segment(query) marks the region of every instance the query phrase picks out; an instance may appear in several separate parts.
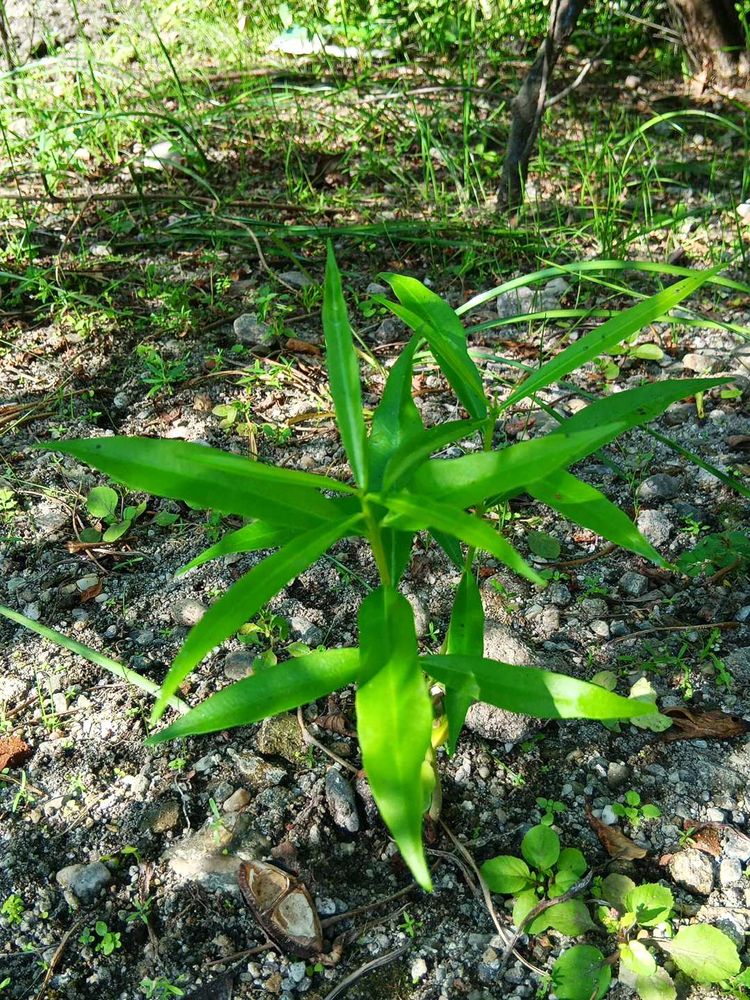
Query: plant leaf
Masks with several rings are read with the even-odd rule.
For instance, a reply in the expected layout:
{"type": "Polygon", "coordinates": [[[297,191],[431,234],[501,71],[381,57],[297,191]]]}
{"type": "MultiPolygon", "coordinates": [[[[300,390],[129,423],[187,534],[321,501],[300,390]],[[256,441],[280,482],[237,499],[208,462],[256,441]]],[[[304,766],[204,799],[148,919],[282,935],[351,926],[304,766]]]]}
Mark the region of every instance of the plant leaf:
{"type": "Polygon", "coordinates": [[[238,681],[211,696],[167,728],[149,737],[145,744],[152,745],[175,738],[211,732],[249,724],[316,700],[354,681],[359,669],[359,650],[344,648],[311,652],[238,681]]]}
{"type": "Polygon", "coordinates": [[[113,437],[56,442],[44,448],[73,455],[133,489],[188,502],[196,507],[237,514],[301,528],[315,521],[331,521],[340,517],[336,506],[316,491],[323,489],[352,492],[346,485],[322,476],[264,465],[243,457],[193,443],[137,437],[113,437]]]}
{"type": "Polygon", "coordinates": [[[457,539],[446,533],[432,528],[429,533],[438,545],[457,569],[463,570],[464,564],[464,558],[460,543],[457,539]]]}
{"type": "Polygon", "coordinates": [[[369,439],[370,467],[369,480],[371,489],[381,489],[385,466],[388,460],[405,440],[412,437],[423,430],[422,418],[412,396],[413,359],[419,340],[415,335],[408,343],[390,370],[380,402],[373,414],[369,439]]]}
{"type": "Polygon", "coordinates": [[[653,711],[652,707],[640,701],[624,698],[595,685],[557,673],[531,667],[520,667],[481,657],[461,655],[427,655],[420,658],[424,669],[441,683],[455,685],[477,700],[485,701],[507,710],[542,718],[562,718],[623,719],[653,711]]]}
{"type": "Polygon", "coordinates": [[[611,967],[607,964],[601,951],[593,946],[585,945],[577,945],[565,951],[555,962],[551,973],[553,988],[558,1000],[599,1000],[608,990],[611,979],[611,967]]]}
{"type": "Polygon", "coordinates": [[[361,488],[366,488],[368,464],[358,361],[341,286],[341,278],[330,241],[328,242],[322,317],[326,349],[326,362],[339,432],[356,481],[361,488]]]}
{"type": "Polygon", "coordinates": [[[669,940],[657,939],[658,945],[667,952],[680,970],[692,980],[702,983],[715,983],[729,979],[739,973],[742,964],[736,947],[730,938],[717,928],[704,924],[698,924],[680,928],[675,937],[669,940]]]}
{"type": "Polygon", "coordinates": [[[438,501],[451,503],[465,509],[493,496],[511,496],[526,489],[531,484],[549,475],[557,469],[569,466],[590,454],[617,437],[625,428],[624,420],[613,424],[602,424],[563,435],[559,430],[545,437],[519,443],[495,452],[480,452],[453,459],[431,459],[418,468],[407,484],[410,490],[438,501]]]}
{"type": "Polygon", "coordinates": [[[627,515],[598,490],[564,470],[558,470],[549,476],[534,482],[527,487],[527,491],[534,497],[575,523],[594,531],[605,539],[636,553],[660,565],[666,565],[665,561],[654,547],[641,533],[627,515]]]}
{"type": "Polygon", "coordinates": [[[458,398],[473,418],[484,418],[487,414],[487,404],[480,373],[468,354],[466,332],[461,321],[448,303],[414,278],[384,272],[381,277],[389,283],[401,305],[380,297],[375,298],[404,321],[413,331],[426,340],[440,368],[458,398]]]}
{"type": "Polygon", "coordinates": [[[643,927],[652,927],[669,919],[674,907],[674,898],[670,889],[657,883],[647,883],[632,887],[625,897],[625,909],[635,915],[637,923],[643,927]]]}
{"type": "Polygon", "coordinates": [[[488,860],[481,867],[480,871],[490,890],[497,893],[517,895],[529,886],[533,885],[534,879],[526,862],[517,857],[501,855],[488,860]]]}
{"type": "Polygon", "coordinates": [[[583,900],[572,899],[550,906],[529,924],[526,929],[528,933],[537,934],[551,928],[569,937],[579,936],[596,927],[583,900]]]}
{"type": "Polygon", "coordinates": [[[117,493],[111,487],[103,486],[92,488],[86,499],[86,508],[93,517],[98,518],[109,519],[115,517],[119,500],[117,493]]]}
{"type": "MultiPolygon", "coordinates": [[[[453,607],[445,644],[445,651],[450,654],[464,654],[481,656],[484,648],[484,628],[485,618],[481,595],[471,568],[464,570],[454,594],[453,607]]],[[[447,748],[449,754],[453,754],[468,710],[473,699],[459,688],[448,685],[445,689],[445,706],[449,734],[447,748]]]]}
{"type": "Polygon", "coordinates": [[[620,915],[624,914],[628,909],[625,901],[628,894],[631,890],[635,888],[635,882],[628,877],[619,873],[611,873],[602,880],[602,896],[604,900],[617,910],[620,915]]]}
{"type": "Polygon", "coordinates": [[[425,528],[435,529],[450,534],[475,547],[489,552],[520,575],[541,586],[547,585],[545,579],[529,565],[511,544],[487,521],[467,514],[447,504],[437,503],[422,495],[403,493],[381,497],[381,501],[397,518],[387,515],[383,523],[387,525],[395,519],[399,527],[408,527],[414,530],[425,528]]]}
{"type": "Polygon", "coordinates": [[[653,975],[657,967],[654,957],[642,943],[636,940],[632,940],[620,947],[620,964],[636,975],[647,977],[653,975]]]}
{"type": "Polygon", "coordinates": [[[315,561],[335,542],[351,532],[357,523],[358,516],[333,524],[318,525],[293,539],[243,576],[215,603],[189,632],[163,683],[161,693],[152,713],[152,722],[156,722],[164,710],[168,696],[174,693],[187,675],[213,647],[235,632],[267,603],[274,595],[315,561]]]}
{"type": "Polygon", "coordinates": [[[383,482],[384,489],[392,489],[402,484],[416,468],[429,458],[432,453],[439,450],[449,444],[468,437],[483,426],[486,421],[478,420],[458,420],[444,423],[419,432],[407,438],[389,459],[384,473],[383,482]]]}
{"type": "Polygon", "coordinates": [[[546,363],[520,385],[502,404],[502,410],[506,409],[532,394],[552,384],[641,329],[659,318],[701,286],[715,272],[707,271],[686,278],[662,290],[645,300],[621,312],[584,337],[572,344],[546,363]]]}
{"type": "MultiPolygon", "coordinates": [[[[641,1000],[676,1000],[677,994],[673,981],[665,969],[657,966],[654,972],[647,976],[635,976],[632,985],[641,1000]]],[[[621,968],[619,978],[630,986],[630,982],[624,979],[621,968]]]]}
{"type": "Polygon", "coordinates": [[[414,535],[414,532],[401,531],[391,528],[383,528],[381,535],[382,542],[386,555],[391,576],[391,581],[394,586],[398,583],[410,562],[414,535]]]}
{"type": "Polygon", "coordinates": [[[417,882],[428,891],[432,886],[422,842],[423,790],[421,772],[424,760],[431,743],[433,712],[428,690],[419,665],[413,611],[406,598],[390,587],[381,587],[364,599],[359,612],[361,666],[356,697],[357,727],[364,766],[372,792],[381,814],[417,882]]]}
{"type": "Polygon", "coordinates": [[[547,871],[557,862],[561,849],[559,837],[550,827],[541,824],[533,827],[526,833],[521,844],[521,852],[528,863],[540,871],[547,871]]]}
{"type": "Polygon", "coordinates": [[[298,532],[288,527],[268,524],[262,521],[256,521],[237,530],[229,532],[216,544],[205,550],[176,572],[176,576],[180,576],[192,569],[210,560],[229,554],[250,552],[278,547],[293,538],[298,532]]]}

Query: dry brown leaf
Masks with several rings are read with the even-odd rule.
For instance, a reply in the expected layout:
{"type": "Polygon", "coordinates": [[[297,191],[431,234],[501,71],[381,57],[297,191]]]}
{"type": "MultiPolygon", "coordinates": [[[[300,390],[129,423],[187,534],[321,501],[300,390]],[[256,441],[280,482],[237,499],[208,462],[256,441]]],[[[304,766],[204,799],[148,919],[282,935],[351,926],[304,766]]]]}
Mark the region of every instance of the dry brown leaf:
{"type": "Polygon", "coordinates": [[[622,833],[619,829],[606,825],[593,815],[591,810],[587,805],[586,814],[589,823],[607,852],[611,857],[623,860],[634,860],[641,859],[647,856],[648,852],[622,833]]]}
{"type": "MultiPolygon", "coordinates": [[[[715,827],[698,825],[693,830],[690,834],[691,839],[698,850],[717,858],[721,856],[722,852],[721,839],[718,831],[715,827]]],[[[690,830],[692,825],[689,820],[684,820],[683,825],[686,830],[690,830]]]]}
{"type": "Polygon", "coordinates": [[[18,736],[8,736],[0,737],[0,772],[6,768],[11,768],[20,766],[30,755],[32,751],[28,744],[18,736]]]}
{"type": "Polygon", "coordinates": [[[729,739],[745,733],[750,727],[744,720],[737,716],[717,710],[691,710],[685,707],[667,708],[662,712],[673,720],[673,726],[660,735],[661,741],[671,741],[687,739],[729,739]]]}
{"type": "Polygon", "coordinates": [[[284,343],[284,349],[294,353],[316,355],[321,355],[322,351],[319,346],[310,342],[294,338],[288,338],[284,343]]]}
{"type": "Polygon", "coordinates": [[[102,593],[103,587],[101,580],[99,580],[95,585],[82,592],[80,600],[82,604],[92,600],[100,594],[102,593]]]}

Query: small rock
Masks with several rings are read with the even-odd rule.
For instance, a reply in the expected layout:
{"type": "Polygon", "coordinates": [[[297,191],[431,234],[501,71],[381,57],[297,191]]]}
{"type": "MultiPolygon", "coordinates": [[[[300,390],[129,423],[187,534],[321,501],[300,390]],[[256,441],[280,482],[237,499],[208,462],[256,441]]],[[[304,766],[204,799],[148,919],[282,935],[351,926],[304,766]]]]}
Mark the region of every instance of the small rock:
{"type": "Polygon", "coordinates": [[[635,90],[641,83],[641,78],[634,74],[630,74],[625,77],[624,85],[627,89],[631,90],[635,90]]]}
{"type": "Polygon", "coordinates": [[[76,587],[80,592],[84,592],[93,588],[96,587],[99,581],[99,577],[95,574],[91,574],[80,578],[76,581],[76,587]]]}
{"type": "Polygon", "coordinates": [[[411,976],[412,982],[417,982],[426,976],[428,971],[426,963],[424,959],[420,957],[413,962],[411,966],[411,976]]]}
{"type": "Polygon", "coordinates": [[[709,372],[713,367],[714,363],[713,359],[704,355],[697,353],[687,353],[682,360],[682,364],[685,369],[699,373],[709,372]]]}
{"type": "Polygon", "coordinates": [[[252,789],[257,791],[278,785],[286,778],[286,771],[281,767],[272,764],[257,756],[245,753],[241,754],[231,748],[226,752],[234,761],[240,774],[252,789]]]}
{"type": "Polygon", "coordinates": [[[709,896],[714,886],[714,875],[712,862],[707,855],[696,849],[691,848],[679,852],[673,856],[669,864],[669,870],[672,877],[678,885],[690,892],[709,896]]]}
{"type": "Polygon", "coordinates": [[[336,768],[328,768],[325,781],[325,793],[327,806],[336,825],[350,833],[356,833],[360,827],[354,792],[351,786],[336,768]]]}
{"type": "Polygon", "coordinates": [[[387,287],[375,282],[370,282],[366,289],[366,295],[387,295],[389,290],[387,287]]]}
{"type": "Polygon", "coordinates": [[[606,804],[602,810],[600,818],[602,823],[609,827],[617,824],[618,818],[613,809],[612,804],[606,804]]]}
{"type": "Polygon", "coordinates": [[[638,597],[644,595],[648,590],[648,579],[644,576],[635,572],[629,571],[624,573],[618,582],[619,589],[627,596],[638,597]]]}
{"type": "Polygon", "coordinates": [[[665,474],[656,474],[645,479],[638,488],[637,495],[641,501],[646,502],[657,503],[673,499],[679,495],[680,485],[678,478],[665,474]]]}
{"type": "Polygon", "coordinates": [[[293,982],[298,983],[305,979],[306,973],[306,963],[303,961],[298,961],[290,964],[288,971],[289,975],[293,982]]]}
{"type": "Polygon", "coordinates": [[[731,886],[741,881],[743,876],[743,870],[741,860],[734,858],[723,858],[720,864],[719,875],[719,881],[722,886],[731,886]]]}
{"type": "Polygon", "coordinates": [[[572,595],[568,587],[564,584],[557,582],[548,587],[546,595],[550,602],[557,607],[567,607],[572,601],[572,595]]]}
{"type": "Polygon", "coordinates": [[[311,647],[315,647],[321,644],[324,638],[322,630],[310,619],[304,615],[297,614],[291,617],[289,621],[291,630],[297,640],[301,641],[311,647]]]}
{"type": "Polygon", "coordinates": [[[93,903],[102,891],[111,881],[112,877],[108,868],[102,862],[94,862],[89,864],[76,864],[68,866],[58,871],[56,875],[56,880],[58,884],[78,901],[85,904],[93,903]]]}
{"type": "Polygon", "coordinates": [[[372,336],[375,343],[382,345],[393,343],[398,341],[401,337],[403,328],[401,324],[389,317],[385,317],[381,322],[377,329],[372,336]]]}
{"type": "Polygon", "coordinates": [[[607,771],[607,783],[609,788],[613,790],[618,789],[627,783],[630,778],[630,768],[623,762],[616,761],[609,763],[607,771]]]}
{"type": "Polygon", "coordinates": [[[40,618],[40,612],[39,605],[35,601],[24,606],[23,612],[26,617],[34,621],[38,621],[40,618]]]}
{"type": "Polygon", "coordinates": [[[205,614],[207,610],[206,606],[198,600],[193,598],[185,598],[172,603],[170,607],[170,613],[174,622],[179,625],[191,627],[198,623],[205,614]]]}
{"type": "Polygon", "coordinates": [[[228,653],[223,662],[223,670],[226,677],[231,680],[240,680],[253,675],[254,669],[255,654],[245,650],[236,650],[228,653]]]}
{"type": "Polygon", "coordinates": [[[654,546],[663,546],[669,541],[672,529],[672,523],[660,510],[647,509],[640,512],[636,523],[639,530],[654,546]]]}
{"type": "Polygon", "coordinates": [[[142,826],[158,834],[172,830],[180,824],[182,817],[180,803],[175,799],[166,799],[150,804],[143,813],[142,826]]]}
{"type": "Polygon", "coordinates": [[[243,788],[239,788],[230,795],[223,803],[222,807],[225,812],[238,812],[248,805],[251,800],[251,796],[247,790],[243,788]]]}
{"type": "Polygon", "coordinates": [[[259,752],[263,754],[279,756],[293,763],[298,763],[304,753],[304,745],[300,729],[296,717],[290,714],[286,714],[265,719],[258,734],[257,745],[259,752]]]}
{"type": "Polygon", "coordinates": [[[430,619],[429,612],[420,598],[413,593],[409,592],[404,594],[413,610],[416,634],[418,638],[424,637],[428,633],[430,619]]]}
{"type": "Polygon", "coordinates": [[[302,288],[307,287],[313,284],[312,279],[306,274],[297,270],[290,270],[277,275],[278,279],[296,288],[302,288]]]}
{"type": "Polygon", "coordinates": [[[609,624],[606,620],[598,619],[590,623],[591,632],[598,638],[603,639],[608,639],[610,634],[610,629],[609,624]]]}
{"type": "Polygon", "coordinates": [[[608,613],[608,605],[606,601],[596,598],[586,598],[580,602],[580,607],[584,618],[589,621],[601,618],[608,613]]]}
{"type": "Polygon", "coordinates": [[[275,335],[268,325],[260,321],[255,313],[249,313],[238,316],[234,321],[233,326],[234,333],[238,340],[253,347],[270,347],[275,339],[275,335]]]}
{"type": "Polygon", "coordinates": [[[674,427],[682,425],[689,421],[695,412],[695,408],[693,404],[685,403],[676,403],[669,407],[664,414],[664,420],[667,425],[674,427]]]}

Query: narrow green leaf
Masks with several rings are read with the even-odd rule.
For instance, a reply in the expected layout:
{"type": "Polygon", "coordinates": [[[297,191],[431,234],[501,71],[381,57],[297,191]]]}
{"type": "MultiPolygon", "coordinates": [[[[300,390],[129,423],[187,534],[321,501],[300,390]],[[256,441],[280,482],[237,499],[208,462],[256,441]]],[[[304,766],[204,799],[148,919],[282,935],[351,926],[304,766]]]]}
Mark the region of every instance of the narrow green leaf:
{"type": "Polygon", "coordinates": [[[312,652],[261,671],[231,685],[211,696],[167,728],[149,737],[145,744],[152,745],[175,738],[206,733],[249,724],[314,701],[355,681],[359,667],[359,654],[357,649],[344,648],[312,652]]]}
{"type": "Polygon", "coordinates": [[[288,541],[298,533],[292,528],[268,524],[261,521],[256,521],[237,530],[229,532],[216,544],[205,550],[178,571],[175,575],[179,576],[196,567],[227,554],[251,552],[278,547],[288,541]]]}
{"type": "MultiPolygon", "coordinates": [[[[453,607],[445,644],[446,653],[482,656],[484,648],[484,628],[485,618],[481,595],[471,568],[464,570],[454,594],[453,607]]],[[[445,710],[448,721],[449,735],[447,749],[449,754],[453,754],[468,710],[473,699],[459,688],[454,688],[450,685],[445,688],[445,710]]]]}
{"type": "MultiPolygon", "coordinates": [[[[433,502],[425,496],[406,493],[382,497],[382,502],[397,518],[399,527],[408,527],[415,530],[430,528],[445,532],[476,548],[489,552],[520,575],[541,586],[547,585],[545,579],[525,561],[517,551],[489,522],[467,514],[450,505],[433,502]]],[[[387,525],[391,517],[390,513],[383,521],[387,525]]]]}
{"type": "Polygon", "coordinates": [[[611,980],[611,967],[605,960],[604,956],[600,950],[590,945],[577,945],[564,952],[555,962],[552,969],[552,983],[555,995],[560,1000],[600,1000],[608,990],[611,980]]]}
{"type": "Polygon", "coordinates": [[[658,945],[667,952],[680,970],[691,979],[700,983],[715,983],[727,980],[739,973],[742,965],[736,946],[729,937],[717,928],[704,924],[697,924],[680,928],[675,937],[669,940],[657,939],[658,945]]]}
{"type": "Polygon", "coordinates": [[[557,431],[543,438],[522,442],[495,452],[480,452],[454,459],[431,459],[419,467],[408,483],[408,488],[414,492],[431,497],[434,501],[447,502],[465,508],[477,504],[490,497],[497,495],[511,496],[556,470],[573,464],[615,438],[625,427],[624,421],[612,424],[603,424],[562,435],[557,431]]]}
{"type": "Polygon", "coordinates": [[[410,562],[414,537],[414,533],[401,531],[391,528],[384,528],[381,533],[382,544],[385,551],[392,584],[397,585],[410,562]]]}
{"type": "Polygon", "coordinates": [[[491,891],[500,894],[510,894],[515,895],[534,883],[534,879],[526,862],[515,856],[500,855],[493,858],[483,863],[480,870],[483,878],[491,891]]]}
{"type": "Polygon", "coordinates": [[[426,340],[442,371],[458,398],[472,417],[483,418],[487,415],[487,404],[480,373],[469,356],[467,348],[466,332],[460,320],[451,306],[416,279],[401,275],[386,273],[381,275],[391,286],[401,305],[378,297],[379,301],[403,320],[413,331],[426,340]]]}
{"type": "Polygon", "coordinates": [[[363,414],[358,361],[341,286],[341,279],[332,246],[329,240],[327,252],[322,319],[326,348],[326,361],[337,422],[343,444],[357,484],[364,489],[367,485],[367,466],[366,433],[363,414]]]}
{"type": "Polygon", "coordinates": [[[521,844],[521,851],[523,856],[530,865],[540,871],[546,871],[552,868],[560,857],[561,845],[557,833],[548,826],[539,824],[531,828],[525,835],[521,844]]]}
{"type": "Polygon", "coordinates": [[[320,557],[330,546],[353,530],[358,519],[350,518],[333,525],[329,524],[319,525],[296,537],[242,577],[214,604],[191,630],[164,680],[161,693],[152,714],[152,722],[157,721],[163,713],[168,696],[174,693],[187,675],[206,655],[210,650],[236,631],[265,605],[279,591],[320,557]]]}
{"type": "Polygon", "coordinates": [[[113,437],[57,442],[44,447],[72,455],[133,489],[188,502],[197,507],[237,514],[301,528],[315,521],[331,521],[340,517],[336,507],[317,491],[323,489],[352,492],[346,485],[322,476],[264,465],[246,458],[188,442],[137,437],[113,437]]]}
{"type": "Polygon", "coordinates": [[[448,534],[435,529],[431,529],[430,533],[433,539],[443,551],[456,568],[462,571],[464,564],[464,558],[459,541],[448,534]]]}
{"type": "Polygon", "coordinates": [[[373,414],[369,439],[370,465],[369,481],[371,489],[381,489],[384,469],[388,460],[405,440],[419,433],[423,428],[421,416],[414,402],[412,392],[413,361],[418,341],[416,336],[410,340],[389,372],[381,399],[373,414]]]}
{"type": "Polygon", "coordinates": [[[421,771],[426,754],[430,746],[433,716],[429,693],[418,661],[413,612],[407,600],[393,588],[381,587],[366,598],[359,610],[361,666],[356,697],[357,727],[364,766],[373,795],[383,818],[417,882],[425,889],[431,889],[431,881],[422,843],[423,791],[421,771]]]}
{"type": "Polygon", "coordinates": [[[485,701],[507,710],[542,718],[624,719],[653,712],[653,706],[644,702],[619,696],[595,685],[557,673],[531,667],[518,667],[485,658],[462,655],[427,655],[420,658],[428,674],[444,684],[459,687],[474,699],[485,701]]]}
{"type": "Polygon", "coordinates": [[[545,364],[519,386],[504,402],[502,408],[506,409],[543,388],[552,384],[626,338],[659,318],[705,283],[714,273],[710,271],[693,275],[664,289],[647,299],[625,310],[565,349],[545,364]]]}
{"type": "Polygon", "coordinates": [[[564,470],[558,470],[552,474],[529,485],[526,490],[534,497],[572,521],[595,532],[607,540],[636,553],[660,565],[665,565],[665,561],[624,512],[610,501],[598,490],[564,470]]]}
{"type": "MultiPolygon", "coordinates": [[[[158,696],[159,688],[157,684],[113,659],[72,639],[65,635],[5,606],[0,605],[0,614],[46,639],[104,669],[135,687],[154,697],[158,696]]],[[[188,712],[189,706],[179,698],[173,696],[168,699],[169,706],[182,713],[188,712]]]]}

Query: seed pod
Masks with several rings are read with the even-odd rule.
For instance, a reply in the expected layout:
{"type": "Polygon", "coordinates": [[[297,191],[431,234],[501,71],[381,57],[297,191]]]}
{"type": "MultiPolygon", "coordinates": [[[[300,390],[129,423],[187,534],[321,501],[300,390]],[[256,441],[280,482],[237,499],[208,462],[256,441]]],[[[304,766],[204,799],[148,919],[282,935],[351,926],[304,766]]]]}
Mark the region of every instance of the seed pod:
{"type": "Polygon", "coordinates": [[[238,874],[238,881],[242,896],[258,922],[271,939],[286,951],[301,958],[315,957],[322,951],[323,939],[321,924],[310,893],[303,883],[274,865],[257,861],[250,861],[241,863],[238,874]]]}

